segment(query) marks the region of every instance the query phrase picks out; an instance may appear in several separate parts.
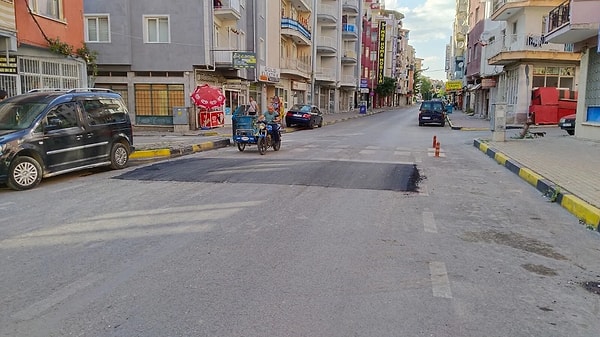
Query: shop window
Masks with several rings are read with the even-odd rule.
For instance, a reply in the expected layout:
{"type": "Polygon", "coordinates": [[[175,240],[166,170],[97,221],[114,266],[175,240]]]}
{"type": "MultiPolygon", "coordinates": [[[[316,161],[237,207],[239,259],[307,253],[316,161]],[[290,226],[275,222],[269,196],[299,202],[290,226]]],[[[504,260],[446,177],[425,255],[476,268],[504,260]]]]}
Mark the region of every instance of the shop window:
{"type": "Polygon", "coordinates": [[[135,84],[135,111],[137,116],[172,116],[172,107],[178,107],[185,106],[184,89],[184,85],[174,84],[135,84]]]}

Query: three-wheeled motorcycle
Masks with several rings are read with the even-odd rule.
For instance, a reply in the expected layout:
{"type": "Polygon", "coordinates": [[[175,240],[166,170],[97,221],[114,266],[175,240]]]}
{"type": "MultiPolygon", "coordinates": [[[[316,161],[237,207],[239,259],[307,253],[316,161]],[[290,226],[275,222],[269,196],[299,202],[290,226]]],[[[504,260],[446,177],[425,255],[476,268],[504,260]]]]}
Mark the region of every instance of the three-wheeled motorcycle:
{"type": "Polygon", "coordinates": [[[279,151],[281,144],[281,134],[280,125],[276,123],[268,123],[258,120],[257,116],[246,115],[244,111],[238,108],[232,117],[232,126],[233,140],[239,151],[244,151],[247,145],[252,145],[256,144],[261,155],[264,155],[269,147],[273,148],[274,151],[279,151]]]}

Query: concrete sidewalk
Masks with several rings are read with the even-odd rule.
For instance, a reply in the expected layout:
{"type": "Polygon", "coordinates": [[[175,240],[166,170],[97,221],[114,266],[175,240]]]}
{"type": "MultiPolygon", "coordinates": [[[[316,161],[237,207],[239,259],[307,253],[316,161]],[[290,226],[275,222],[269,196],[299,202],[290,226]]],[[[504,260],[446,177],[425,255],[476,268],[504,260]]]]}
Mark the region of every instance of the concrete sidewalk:
{"type": "MultiPolygon", "coordinates": [[[[522,126],[507,126],[506,135],[506,141],[502,142],[491,141],[491,130],[489,137],[474,140],[474,146],[505,167],[519,176],[537,189],[550,200],[559,204],[570,212],[591,228],[599,231],[600,217],[600,174],[597,170],[600,166],[600,143],[581,139],[569,135],[555,125],[531,126],[530,131],[543,132],[545,136],[519,139],[522,126]]],[[[485,131],[490,130],[490,121],[477,116],[469,116],[459,110],[448,115],[452,129],[465,131],[474,130],[485,131]]]]}

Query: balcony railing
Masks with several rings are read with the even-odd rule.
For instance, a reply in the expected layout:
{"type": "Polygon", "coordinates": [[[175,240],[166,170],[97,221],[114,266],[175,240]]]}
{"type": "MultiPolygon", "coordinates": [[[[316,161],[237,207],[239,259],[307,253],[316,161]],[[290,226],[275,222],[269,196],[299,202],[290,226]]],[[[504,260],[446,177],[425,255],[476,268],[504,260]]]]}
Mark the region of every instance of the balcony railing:
{"type": "Polygon", "coordinates": [[[329,5],[325,4],[326,5],[320,5],[317,14],[319,16],[328,18],[330,21],[334,22],[338,19],[338,14],[335,7],[333,5],[329,5]]]}
{"type": "Polygon", "coordinates": [[[282,18],[281,21],[281,28],[284,29],[289,29],[297,31],[307,39],[310,40],[311,38],[311,34],[310,30],[301,23],[300,22],[290,18],[282,18]]]}
{"type": "Polygon", "coordinates": [[[337,42],[335,38],[327,36],[320,36],[318,40],[318,47],[326,47],[331,49],[335,51],[336,50],[337,50],[337,42]]]}
{"type": "Polygon", "coordinates": [[[516,2],[520,2],[524,0],[494,0],[493,3],[492,9],[492,13],[496,12],[497,10],[507,3],[516,2]]]}
{"type": "Polygon", "coordinates": [[[548,19],[549,21],[548,32],[551,32],[564,25],[570,23],[570,1],[567,1],[550,11],[548,19]]]}
{"type": "Polygon", "coordinates": [[[316,73],[316,78],[320,80],[333,81],[335,81],[335,70],[334,68],[322,67],[318,67],[316,73]]]}
{"type": "Polygon", "coordinates": [[[233,52],[235,51],[227,50],[221,50],[223,51],[216,50],[215,52],[214,50],[215,63],[224,64],[232,64],[233,62],[233,52]]]}
{"type": "Polygon", "coordinates": [[[531,51],[561,51],[559,52],[570,51],[568,46],[561,44],[547,43],[542,35],[536,34],[519,34],[515,35],[514,34],[498,38],[493,42],[486,46],[486,58],[490,58],[497,55],[502,52],[531,51]]]}
{"type": "Polygon", "coordinates": [[[300,59],[299,59],[288,58],[280,60],[282,61],[281,66],[283,69],[287,69],[297,71],[305,74],[309,74],[311,70],[310,64],[307,62],[300,59]]]}

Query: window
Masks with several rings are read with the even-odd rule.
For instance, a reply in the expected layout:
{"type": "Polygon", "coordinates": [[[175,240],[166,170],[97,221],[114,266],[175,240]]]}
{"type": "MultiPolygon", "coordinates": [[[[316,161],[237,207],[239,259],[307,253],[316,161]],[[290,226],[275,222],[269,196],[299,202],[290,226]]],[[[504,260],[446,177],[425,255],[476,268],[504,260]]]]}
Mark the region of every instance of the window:
{"type": "Polygon", "coordinates": [[[62,0],[29,0],[29,6],[34,13],[56,19],[63,19],[62,12],[62,0]]]}
{"type": "Polygon", "coordinates": [[[185,106],[186,101],[184,93],[184,86],[179,84],[135,84],[135,110],[137,116],[172,116],[172,107],[178,107],[185,106]]]}
{"type": "Polygon", "coordinates": [[[145,36],[145,43],[169,43],[170,41],[169,16],[156,16],[152,17],[146,16],[144,18],[145,30],[144,28],[145,36]]]}
{"type": "Polygon", "coordinates": [[[110,98],[95,98],[97,99],[85,100],[83,101],[84,113],[90,125],[100,125],[114,123],[124,122],[127,120],[126,116],[127,110],[123,104],[118,100],[110,98]]]}
{"type": "Polygon", "coordinates": [[[110,42],[110,33],[109,17],[106,13],[106,15],[90,15],[85,17],[85,42],[110,42]]]}
{"type": "Polygon", "coordinates": [[[77,109],[76,103],[66,103],[57,106],[49,112],[46,117],[47,125],[54,129],[63,129],[78,126],[77,109]]]}

